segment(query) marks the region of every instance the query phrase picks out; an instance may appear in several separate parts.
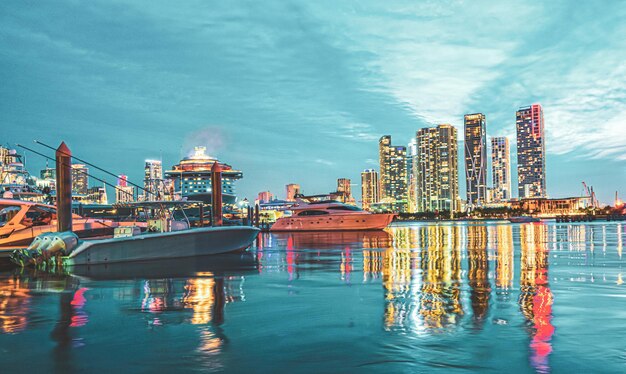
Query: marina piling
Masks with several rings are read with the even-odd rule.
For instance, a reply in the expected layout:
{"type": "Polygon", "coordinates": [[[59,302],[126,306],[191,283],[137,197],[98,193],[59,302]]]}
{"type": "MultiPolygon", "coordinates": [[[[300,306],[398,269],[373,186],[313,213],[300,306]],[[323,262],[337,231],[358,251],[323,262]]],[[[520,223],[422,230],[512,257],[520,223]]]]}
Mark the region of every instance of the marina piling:
{"type": "Polygon", "coordinates": [[[57,231],[59,232],[72,231],[72,188],[71,165],[71,152],[65,143],[63,141],[56,151],[56,179],[57,199],[56,203],[57,207],[57,231]]]}
{"type": "Polygon", "coordinates": [[[222,172],[221,167],[218,162],[215,162],[211,168],[212,190],[212,200],[213,226],[222,226],[223,223],[222,218],[222,172]]]}

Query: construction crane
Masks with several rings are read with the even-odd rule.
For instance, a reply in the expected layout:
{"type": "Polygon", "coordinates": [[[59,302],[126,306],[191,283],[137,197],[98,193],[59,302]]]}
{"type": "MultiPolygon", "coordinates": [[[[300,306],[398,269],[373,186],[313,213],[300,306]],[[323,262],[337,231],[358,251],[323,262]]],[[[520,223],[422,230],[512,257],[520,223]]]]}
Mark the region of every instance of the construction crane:
{"type": "Polygon", "coordinates": [[[582,182],[583,188],[583,193],[585,197],[589,197],[590,199],[591,206],[594,210],[599,208],[599,203],[597,199],[596,195],[593,189],[593,186],[589,187],[584,181],[582,182]]]}

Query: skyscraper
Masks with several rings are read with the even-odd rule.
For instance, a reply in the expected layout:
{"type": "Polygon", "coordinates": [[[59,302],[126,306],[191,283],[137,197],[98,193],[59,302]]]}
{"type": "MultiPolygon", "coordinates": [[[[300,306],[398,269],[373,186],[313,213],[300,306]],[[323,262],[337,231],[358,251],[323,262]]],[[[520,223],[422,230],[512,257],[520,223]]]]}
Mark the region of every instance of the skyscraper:
{"type": "Polygon", "coordinates": [[[72,193],[78,195],[87,195],[89,187],[89,175],[88,177],[89,169],[85,165],[81,164],[72,164],[71,176],[72,178],[72,193]]]}
{"type": "Polygon", "coordinates": [[[517,142],[518,184],[519,198],[547,197],[546,187],[545,164],[545,150],[544,127],[543,111],[540,104],[534,104],[527,107],[521,107],[516,113],[517,142]]]}
{"type": "Polygon", "coordinates": [[[116,199],[116,203],[120,203],[133,202],[134,200],[134,187],[128,185],[127,180],[127,175],[119,175],[116,186],[115,191],[116,199]]]}
{"type": "Polygon", "coordinates": [[[493,202],[500,202],[511,198],[511,185],[510,152],[509,140],[505,137],[494,137],[491,139],[492,153],[492,171],[493,193],[493,202]]]}
{"type": "Polygon", "coordinates": [[[267,203],[272,201],[273,199],[273,194],[269,191],[261,191],[263,192],[259,192],[258,195],[257,199],[259,203],[267,203]]]}
{"type": "Polygon", "coordinates": [[[421,212],[446,210],[451,211],[459,211],[458,193],[458,155],[457,132],[456,128],[448,124],[441,124],[436,127],[420,129],[416,134],[418,159],[416,166],[417,188],[417,210],[421,212]]]}
{"type": "Polygon", "coordinates": [[[417,141],[414,136],[409,143],[407,149],[406,163],[407,165],[407,211],[412,213],[417,211],[417,180],[416,167],[418,159],[417,152],[417,141]]]}
{"type": "Polygon", "coordinates": [[[376,203],[380,200],[379,189],[379,180],[378,171],[371,169],[367,169],[362,172],[361,175],[362,203],[363,209],[370,210],[371,204],[376,203]]]}
{"type": "Polygon", "coordinates": [[[144,191],[144,196],[145,200],[153,200],[162,199],[164,194],[163,187],[163,177],[162,162],[159,160],[146,160],[144,172],[145,172],[144,181],[144,189],[147,191],[144,191]]]}
{"type": "Polygon", "coordinates": [[[406,204],[407,197],[406,154],[406,147],[402,146],[395,146],[391,145],[391,136],[387,135],[380,138],[379,145],[380,181],[380,197],[382,201],[402,204],[406,204]]]}
{"type": "Polygon", "coordinates": [[[286,201],[295,201],[295,199],[296,195],[300,194],[300,185],[298,184],[287,184],[286,187],[286,201]]]}
{"type": "Polygon", "coordinates": [[[484,114],[480,113],[474,114],[466,114],[464,118],[465,167],[466,175],[467,199],[468,206],[475,207],[482,205],[486,201],[487,160],[486,125],[486,119],[484,114]]]}

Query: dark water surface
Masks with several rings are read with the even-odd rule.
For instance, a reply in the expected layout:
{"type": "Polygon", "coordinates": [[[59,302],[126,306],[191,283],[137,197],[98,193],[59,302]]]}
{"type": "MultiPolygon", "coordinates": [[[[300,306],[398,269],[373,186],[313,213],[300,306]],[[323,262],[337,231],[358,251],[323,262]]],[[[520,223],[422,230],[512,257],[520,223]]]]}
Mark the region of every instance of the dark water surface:
{"type": "Polygon", "coordinates": [[[29,372],[239,372],[465,372],[469,371],[552,372],[626,372],[626,287],[623,283],[626,261],[622,255],[626,224],[598,223],[583,224],[411,224],[394,226],[386,232],[342,233],[262,234],[253,248],[243,254],[143,264],[73,269],[69,274],[6,270],[0,273],[0,373],[29,372]]]}

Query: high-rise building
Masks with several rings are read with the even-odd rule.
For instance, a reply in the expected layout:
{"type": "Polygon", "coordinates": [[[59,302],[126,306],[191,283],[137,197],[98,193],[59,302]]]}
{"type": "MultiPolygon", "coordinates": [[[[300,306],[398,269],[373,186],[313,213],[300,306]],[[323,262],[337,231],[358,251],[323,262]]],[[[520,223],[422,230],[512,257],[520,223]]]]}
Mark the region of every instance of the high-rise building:
{"type": "Polygon", "coordinates": [[[134,187],[128,185],[127,180],[127,175],[119,175],[116,186],[115,190],[116,194],[116,203],[125,203],[134,201],[134,187]]]}
{"type": "Polygon", "coordinates": [[[380,194],[381,201],[405,205],[407,200],[407,192],[406,147],[402,146],[393,146],[391,143],[391,136],[386,135],[380,138],[379,143],[380,182],[380,194]]]}
{"type": "Polygon", "coordinates": [[[510,149],[508,137],[494,137],[491,139],[492,155],[492,183],[493,188],[492,193],[492,202],[501,202],[511,198],[511,179],[510,156],[510,149]]]}
{"type": "Polygon", "coordinates": [[[379,189],[379,182],[378,171],[371,169],[367,169],[362,172],[361,175],[362,202],[363,209],[369,210],[371,205],[372,204],[376,203],[380,200],[379,189]]]}
{"type": "Polygon", "coordinates": [[[160,160],[145,160],[144,177],[144,199],[149,201],[152,200],[160,200],[164,198],[163,178],[163,174],[162,163],[160,160]]]}
{"type": "Polygon", "coordinates": [[[409,143],[407,149],[406,164],[407,168],[407,211],[412,213],[417,211],[417,176],[416,172],[417,156],[417,142],[414,136],[409,143]]]}
{"type": "Polygon", "coordinates": [[[88,189],[86,195],[88,195],[80,200],[78,200],[86,203],[101,204],[108,204],[108,199],[105,186],[101,187],[94,186],[88,189]]]}
{"type": "Polygon", "coordinates": [[[547,197],[546,187],[545,162],[545,148],[543,111],[540,104],[534,104],[527,107],[522,107],[516,112],[517,144],[518,184],[519,198],[547,197]]]}
{"type": "Polygon", "coordinates": [[[467,202],[469,208],[480,206],[486,202],[487,174],[487,153],[486,130],[486,119],[484,114],[479,113],[467,114],[464,117],[464,131],[466,184],[467,202]]]}
{"type": "Polygon", "coordinates": [[[292,202],[296,200],[296,195],[300,194],[300,185],[298,184],[287,184],[286,187],[286,201],[288,201],[292,202]]]}
{"type": "Polygon", "coordinates": [[[41,170],[40,173],[40,178],[43,179],[55,180],[56,178],[56,170],[55,168],[45,167],[47,168],[41,170]]]}
{"type": "Polygon", "coordinates": [[[88,177],[89,169],[83,164],[72,164],[71,176],[72,178],[72,193],[76,195],[87,195],[89,187],[89,175],[88,177]]]}
{"type": "Polygon", "coordinates": [[[273,194],[269,191],[258,192],[258,196],[257,200],[260,202],[258,203],[267,203],[272,201],[273,199],[273,194]]]}
{"type": "Polygon", "coordinates": [[[441,124],[436,127],[420,129],[416,134],[418,159],[416,167],[417,185],[417,208],[418,212],[437,211],[459,211],[458,162],[458,155],[457,132],[456,128],[448,124],[441,124]]]}

